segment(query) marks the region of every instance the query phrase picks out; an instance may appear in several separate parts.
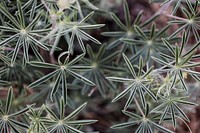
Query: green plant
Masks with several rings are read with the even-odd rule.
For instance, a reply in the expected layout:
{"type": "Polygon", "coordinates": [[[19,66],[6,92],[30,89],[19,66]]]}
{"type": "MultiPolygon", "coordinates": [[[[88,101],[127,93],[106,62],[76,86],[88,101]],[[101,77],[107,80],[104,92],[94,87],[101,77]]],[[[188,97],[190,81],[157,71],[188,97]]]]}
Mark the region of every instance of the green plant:
{"type": "Polygon", "coordinates": [[[130,118],[127,118],[122,115],[117,116],[117,121],[110,120],[110,124],[102,132],[119,132],[123,131],[139,133],[153,133],[159,131],[169,133],[175,132],[181,122],[185,124],[190,132],[192,132],[189,125],[190,119],[187,115],[187,111],[183,106],[187,105],[188,109],[199,105],[189,97],[193,89],[199,89],[192,84],[200,82],[200,75],[198,68],[200,67],[198,49],[200,44],[199,40],[200,20],[199,6],[200,2],[192,0],[178,0],[176,5],[175,0],[161,0],[163,1],[151,0],[149,4],[157,4],[161,7],[149,17],[143,18],[145,11],[139,11],[134,17],[130,10],[129,5],[130,1],[122,0],[123,18],[115,13],[102,10],[98,7],[102,1],[94,0],[27,0],[18,0],[12,2],[8,0],[0,2],[0,89],[1,93],[0,97],[1,101],[0,116],[0,133],[18,133],[22,132],[35,133],[73,133],[96,132],[95,125],[99,125],[98,120],[102,119],[109,122],[110,116],[99,118],[94,115],[109,111],[114,114],[122,109],[122,113],[130,118]],[[108,19],[113,24],[112,26],[104,22],[101,18],[108,19]],[[170,124],[174,128],[167,128],[164,124],[170,124]],[[124,117],[127,121],[120,119],[118,117],[124,117]],[[161,17],[166,17],[164,22],[161,17]],[[164,23],[164,26],[158,22],[164,23]]]}

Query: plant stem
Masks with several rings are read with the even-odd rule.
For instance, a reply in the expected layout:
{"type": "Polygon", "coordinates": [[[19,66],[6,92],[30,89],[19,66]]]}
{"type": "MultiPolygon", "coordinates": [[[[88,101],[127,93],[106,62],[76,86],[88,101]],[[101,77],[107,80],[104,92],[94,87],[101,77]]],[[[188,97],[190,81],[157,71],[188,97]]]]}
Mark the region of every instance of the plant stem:
{"type": "Polygon", "coordinates": [[[49,13],[50,13],[50,9],[46,4],[44,0],[41,0],[41,1],[49,13]]]}
{"type": "Polygon", "coordinates": [[[136,98],[134,96],[134,100],[136,104],[136,105],[138,108],[143,117],[145,118],[144,112],[142,110],[136,98]]]}
{"type": "MultiPolygon", "coordinates": [[[[57,27],[56,29],[57,25],[56,27],[57,23],[56,21],[57,19],[57,15],[55,13],[51,13],[51,11],[49,7],[47,5],[44,0],[41,0],[47,11],[49,12],[52,24],[52,29],[53,33],[57,31],[57,27]]],[[[56,63],[56,61],[53,54],[49,54],[50,58],[50,62],[54,64],[56,63]]],[[[51,43],[53,46],[54,42],[53,39],[52,41],[51,39],[49,43],[51,43]]],[[[47,37],[49,35],[48,33],[47,37]]]]}
{"type": "Polygon", "coordinates": [[[185,21],[189,21],[187,19],[176,16],[169,14],[168,15],[165,11],[163,14],[168,17],[180,20],[185,21]]]}

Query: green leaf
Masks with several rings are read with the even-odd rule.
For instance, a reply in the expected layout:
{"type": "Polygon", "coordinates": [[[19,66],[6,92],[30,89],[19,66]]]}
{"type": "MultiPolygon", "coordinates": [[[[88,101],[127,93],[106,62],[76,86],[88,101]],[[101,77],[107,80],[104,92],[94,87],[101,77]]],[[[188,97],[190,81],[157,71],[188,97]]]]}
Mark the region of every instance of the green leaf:
{"type": "Polygon", "coordinates": [[[119,129],[131,126],[139,124],[138,123],[138,121],[132,121],[128,122],[122,123],[115,125],[111,126],[112,129],[119,129]]]}
{"type": "Polygon", "coordinates": [[[39,61],[44,62],[44,60],[42,56],[40,54],[38,50],[35,45],[30,45],[30,46],[32,49],[34,54],[39,61]]]}
{"type": "Polygon", "coordinates": [[[7,81],[0,80],[0,85],[10,85],[11,83],[7,81]]]}
{"type": "Polygon", "coordinates": [[[108,79],[112,81],[121,82],[129,82],[134,80],[132,79],[124,78],[116,77],[105,77],[108,79]]]}
{"type": "Polygon", "coordinates": [[[50,96],[52,96],[50,98],[52,102],[53,100],[53,96],[59,88],[61,80],[62,75],[62,71],[60,71],[57,76],[56,80],[52,89],[51,92],[50,96]]]}
{"type": "Polygon", "coordinates": [[[175,64],[178,65],[179,63],[179,50],[177,45],[176,44],[175,51],[175,64]]]}
{"type": "Polygon", "coordinates": [[[66,71],[74,77],[87,84],[93,86],[96,84],[86,78],[68,69],[66,71]]]}
{"type": "Polygon", "coordinates": [[[145,40],[149,39],[148,38],[144,33],[142,30],[141,28],[140,30],[140,27],[136,25],[134,25],[134,27],[138,34],[145,40]]]}
{"type": "Polygon", "coordinates": [[[28,111],[30,111],[28,110],[36,105],[34,104],[30,105],[27,106],[27,107],[20,110],[14,113],[9,115],[10,116],[11,116],[15,117],[23,114],[27,112],[28,111]]]}
{"type": "Polygon", "coordinates": [[[42,43],[37,40],[33,37],[29,35],[26,36],[36,45],[42,48],[43,49],[48,51],[50,49],[42,43]]]}
{"type": "Polygon", "coordinates": [[[22,39],[20,36],[15,46],[15,50],[14,48],[13,53],[11,60],[11,64],[13,67],[13,63],[14,64],[17,57],[18,51],[19,53],[20,45],[22,42],[21,43],[22,39]]]}
{"type": "Polygon", "coordinates": [[[149,86],[148,88],[143,84],[141,84],[142,87],[153,100],[157,101],[157,99],[154,93],[149,90],[149,86]]]}
{"type": "Polygon", "coordinates": [[[182,41],[181,42],[181,46],[179,54],[180,57],[181,55],[183,50],[185,45],[186,45],[186,43],[188,39],[188,35],[186,31],[183,33],[182,41]]]}
{"type": "Polygon", "coordinates": [[[128,67],[130,71],[134,78],[136,77],[136,74],[134,69],[131,63],[125,54],[123,53],[122,55],[126,63],[126,64],[128,67]]]}
{"type": "Polygon", "coordinates": [[[65,125],[68,129],[74,133],[85,133],[73,127],[66,125],[65,125]]]}
{"type": "Polygon", "coordinates": [[[28,33],[32,35],[32,36],[35,35],[43,33],[46,33],[52,30],[53,29],[40,29],[38,30],[32,30],[28,32],[28,33]]]}
{"type": "Polygon", "coordinates": [[[117,39],[115,40],[108,45],[107,49],[111,50],[112,49],[116,47],[121,44],[121,43],[120,39],[117,39]]]}
{"type": "Polygon", "coordinates": [[[85,53],[84,53],[80,55],[79,55],[67,64],[69,66],[73,65],[82,59],[85,55],[85,53]]]}
{"type": "Polygon", "coordinates": [[[172,104],[169,105],[170,108],[171,116],[173,124],[174,130],[176,127],[176,117],[175,119],[176,115],[175,117],[174,106],[173,108],[172,104]]]}
{"type": "Polygon", "coordinates": [[[133,26],[135,25],[139,25],[142,15],[143,11],[142,9],[137,15],[134,21],[133,26]]]}
{"type": "Polygon", "coordinates": [[[186,0],[186,2],[190,10],[194,15],[195,13],[195,12],[191,2],[188,0],[186,0]]]}
{"type": "Polygon", "coordinates": [[[95,29],[101,28],[102,27],[106,25],[104,24],[96,24],[94,25],[78,25],[78,28],[86,30],[95,29]]]}
{"type": "Polygon", "coordinates": [[[76,32],[76,36],[79,44],[83,52],[86,53],[86,50],[82,39],[80,35],[79,35],[77,31],[76,32]]]}
{"type": "Polygon", "coordinates": [[[127,28],[128,27],[130,27],[131,23],[131,19],[128,5],[127,1],[123,1],[124,3],[123,2],[123,7],[125,15],[125,20],[127,28]]]}
{"type": "Polygon", "coordinates": [[[8,91],[6,103],[6,107],[5,112],[7,115],[9,113],[12,102],[13,98],[13,89],[11,86],[8,91]]]}
{"type": "Polygon", "coordinates": [[[64,120],[67,121],[75,117],[78,113],[84,109],[87,104],[88,103],[85,103],[83,104],[79,107],[76,109],[66,117],[65,116],[64,120]]]}
{"type": "Polygon", "coordinates": [[[170,66],[172,66],[170,64],[160,59],[155,57],[151,57],[152,59],[159,63],[163,65],[170,66]]]}
{"type": "Polygon", "coordinates": [[[127,30],[126,26],[124,25],[114,13],[110,13],[111,17],[120,28],[125,31],[127,30]]]}
{"type": "Polygon", "coordinates": [[[117,52],[112,53],[99,61],[100,64],[106,63],[111,61],[109,60],[112,60],[116,58],[119,54],[119,51],[115,51],[117,52]]]}
{"type": "Polygon", "coordinates": [[[84,125],[91,124],[97,122],[97,120],[74,120],[76,121],[71,121],[67,122],[67,124],[74,125],[84,125]]]}
{"type": "Polygon", "coordinates": [[[50,116],[51,114],[51,119],[55,120],[53,121],[58,121],[59,120],[55,113],[49,108],[50,107],[45,106],[45,109],[50,116]]]}
{"type": "Polygon", "coordinates": [[[63,73],[62,76],[62,91],[64,102],[65,103],[67,103],[67,84],[66,77],[66,73],[63,73]]]}
{"type": "Polygon", "coordinates": [[[142,104],[142,105],[145,109],[146,102],[145,95],[142,89],[138,89],[139,93],[139,96],[141,100],[142,104]]]}
{"type": "Polygon", "coordinates": [[[9,124],[4,124],[4,127],[6,125],[6,129],[3,131],[7,131],[4,133],[9,133],[9,129],[11,129],[16,133],[20,133],[19,130],[16,125],[10,122],[9,126],[7,125],[9,124]]]}
{"type": "Polygon", "coordinates": [[[87,45],[86,49],[90,59],[93,60],[96,58],[94,53],[90,45],[87,45]]]}
{"type": "Polygon", "coordinates": [[[25,28],[25,24],[24,15],[21,5],[21,1],[19,0],[17,0],[17,5],[19,13],[20,24],[22,29],[25,28]]]}
{"type": "Polygon", "coordinates": [[[23,64],[24,62],[23,66],[26,66],[26,63],[29,62],[29,52],[28,54],[29,50],[29,45],[30,47],[29,43],[25,43],[25,39],[22,46],[24,50],[23,51],[23,56],[24,54],[23,60],[23,64]]]}
{"type": "Polygon", "coordinates": [[[179,72],[175,71],[176,72],[172,74],[171,79],[172,77],[172,82],[170,86],[170,90],[175,86],[177,78],[177,73],[179,72]]]}
{"type": "Polygon", "coordinates": [[[65,103],[63,97],[61,97],[59,102],[60,106],[60,110],[59,108],[60,112],[60,119],[63,119],[65,112],[65,103]]]}
{"type": "Polygon", "coordinates": [[[112,66],[107,65],[103,65],[101,66],[100,66],[102,70],[116,72],[125,72],[127,70],[125,68],[112,66]]]}
{"type": "Polygon", "coordinates": [[[104,36],[115,37],[120,37],[124,35],[126,33],[123,31],[114,31],[112,32],[103,32],[100,34],[104,36]]]}
{"type": "Polygon", "coordinates": [[[78,23],[84,23],[92,17],[94,13],[94,11],[91,12],[78,23]]]}
{"type": "Polygon", "coordinates": [[[178,28],[179,29],[174,32],[172,32],[174,33],[170,35],[169,38],[170,39],[174,38],[175,36],[183,30],[187,28],[188,25],[186,24],[182,26],[178,28]]]}
{"type": "Polygon", "coordinates": [[[144,58],[140,57],[139,61],[139,65],[138,78],[142,73],[143,63],[143,59],[144,58]]]}
{"type": "Polygon", "coordinates": [[[0,2],[0,12],[6,16],[16,27],[20,29],[20,25],[13,16],[9,13],[7,9],[5,9],[4,4],[3,6],[0,2]]]}
{"type": "Polygon", "coordinates": [[[29,127],[29,126],[21,122],[11,119],[9,119],[10,123],[10,125],[13,125],[15,127],[19,127],[24,129],[28,129],[29,127]]]}
{"type": "Polygon", "coordinates": [[[187,116],[180,108],[181,107],[179,107],[174,103],[171,104],[174,106],[174,107],[178,112],[186,121],[190,122],[189,118],[187,116]]]}
{"type": "Polygon", "coordinates": [[[175,132],[171,131],[168,129],[162,126],[160,126],[160,125],[155,123],[151,121],[148,121],[153,125],[157,128],[157,129],[166,133],[173,133],[175,132]]]}
{"type": "Polygon", "coordinates": [[[4,26],[0,26],[0,30],[12,32],[16,32],[16,33],[20,32],[18,29],[11,27],[4,26]]]}
{"type": "Polygon", "coordinates": [[[88,0],[82,0],[87,6],[94,10],[98,10],[99,8],[94,5],[88,0]]]}
{"type": "Polygon", "coordinates": [[[40,12],[38,13],[37,14],[35,18],[34,18],[26,28],[25,30],[33,31],[31,30],[33,27],[41,17],[41,12],[40,12]]]}
{"type": "Polygon", "coordinates": [[[104,54],[105,53],[106,45],[105,44],[101,46],[96,56],[96,60],[100,60],[104,54]]]}
{"type": "Polygon", "coordinates": [[[137,89],[133,89],[135,90],[131,90],[131,92],[127,101],[126,102],[125,107],[124,105],[124,110],[126,110],[130,105],[133,100],[135,94],[137,89]]]}
{"type": "Polygon", "coordinates": [[[153,39],[159,38],[159,37],[163,36],[163,35],[170,27],[170,25],[165,26],[163,29],[162,29],[157,32],[153,39]]]}
{"type": "Polygon", "coordinates": [[[12,36],[11,36],[8,38],[0,42],[0,46],[7,44],[12,41],[18,37],[19,37],[19,33],[17,34],[16,34],[12,36]]]}
{"type": "Polygon", "coordinates": [[[196,44],[185,54],[184,55],[183,57],[185,57],[189,55],[195,51],[196,49],[197,51],[198,46],[199,48],[200,42],[199,42],[196,44]]]}
{"type": "Polygon", "coordinates": [[[150,124],[147,124],[147,132],[150,133],[154,133],[152,128],[150,124]]]}
{"type": "Polygon", "coordinates": [[[186,66],[189,61],[191,58],[192,60],[192,56],[196,53],[192,52],[190,53],[186,56],[184,57],[186,58],[181,61],[181,65],[184,66],[186,66]],[[186,64],[186,65],[185,65],[185,64],[186,64]]]}
{"type": "Polygon", "coordinates": [[[76,66],[74,65],[69,67],[71,71],[72,70],[75,71],[73,70],[82,71],[86,71],[94,69],[94,67],[92,66],[76,66]]]}
{"type": "Polygon", "coordinates": [[[141,28],[146,26],[152,22],[158,17],[160,16],[157,14],[154,15],[147,20],[147,21],[140,25],[141,28]]]}
{"type": "Polygon", "coordinates": [[[134,119],[141,119],[142,117],[136,114],[129,111],[123,110],[122,111],[123,113],[128,116],[134,119]]]}
{"type": "Polygon", "coordinates": [[[30,64],[32,66],[44,68],[51,68],[55,69],[59,68],[59,66],[54,64],[47,63],[43,62],[31,61],[30,64]]]}
{"type": "Polygon", "coordinates": [[[175,51],[174,50],[167,40],[163,38],[162,39],[162,40],[166,46],[170,51],[173,55],[175,55],[175,51]]]}
{"type": "Polygon", "coordinates": [[[127,94],[127,93],[133,89],[136,89],[136,86],[134,82],[133,84],[132,84],[124,90],[113,99],[112,102],[116,102],[117,101],[127,94]]]}
{"type": "MultiPolygon", "coordinates": [[[[189,64],[183,65],[184,68],[186,68],[199,67],[200,65],[200,63],[193,63],[189,64]]],[[[198,73],[198,72],[197,71],[197,73],[198,73]]]]}
{"type": "Polygon", "coordinates": [[[144,129],[144,123],[141,123],[135,132],[136,133],[140,133],[143,132],[141,133],[146,132],[142,129],[144,129]],[[143,130],[143,131],[142,132],[142,130],[143,130]]]}
{"type": "Polygon", "coordinates": [[[154,67],[155,66],[151,66],[142,76],[142,80],[143,79],[146,77],[153,71],[154,67]]]}
{"type": "Polygon", "coordinates": [[[174,60],[174,57],[170,56],[170,55],[159,52],[158,54],[163,58],[166,59],[174,60]]]}
{"type": "Polygon", "coordinates": [[[187,92],[188,92],[188,89],[185,82],[182,74],[180,70],[178,73],[179,77],[180,80],[184,90],[187,92]]]}
{"type": "Polygon", "coordinates": [[[176,100],[175,102],[188,105],[192,105],[193,107],[193,105],[197,106],[198,104],[192,102],[181,100],[176,100]]]}
{"type": "MultiPolygon", "coordinates": [[[[98,77],[101,77],[98,71],[99,70],[95,70],[93,73],[94,77],[94,80],[96,84],[96,86],[99,90],[100,94],[104,97],[105,97],[105,90],[104,83],[101,83],[104,81],[99,79],[101,78],[98,77]]],[[[103,77],[102,76],[102,78],[103,78],[103,77]]]]}
{"type": "Polygon", "coordinates": [[[154,38],[156,28],[155,25],[155,24],[154,22],[151,26],[150,35],[150,39],[154,39],[153,36],[154,38]]]}
{"type": "Polygon", "coordinates": [[[145,108],[145,117],[148,117],[149,113],[149,105],[150,104],[146,103],[145,108]]]}
{"type": "Polygon", "coordinates": [[[143,44],[143,41],[142,40],[138,40],[126,38],[120,38],[120,42],[121,41],[128,44],[136,45],[143,44]]]}
{"type": "Polygon", "coordinates": [[[190,74],[192,77],[193,79],[194,77],[195,81],[200,82],[200,78],[195,74],[190,74]]]}
{"type": "Polygon", "coordinates": [[[33,88],[45,82],[51,78],[56,75],[60,72],[59,68],[58,70],[56,70],[48,74],[41,78],[30,84],[27,88],[33,88]]]}
{"type": "Polygon", "coordinates": [[[93,42],[97,44],[101,44],[101,42],[100,42],[96,39],[90,35],[83,31],[79,29],[77,29],[78,33],[78,36],[82,36],[80,37],[85,38],[92,41],[93,42]]]}
{"type": "Polygon", "coordinates": [[[167,112],[168,114],[169,107],[167,104],[160,118],[159,125],[162,121],[163,123],[164,117],[165,119],[167,112]]]}
{"type": "Polygon", "coordinates": [[[195,71],[188,69],[184,69],[184,73],[185,71],[187,75],[187,73],[193,76],[196,75],[197,77],[200,76],[200,72],[195,71]]]}

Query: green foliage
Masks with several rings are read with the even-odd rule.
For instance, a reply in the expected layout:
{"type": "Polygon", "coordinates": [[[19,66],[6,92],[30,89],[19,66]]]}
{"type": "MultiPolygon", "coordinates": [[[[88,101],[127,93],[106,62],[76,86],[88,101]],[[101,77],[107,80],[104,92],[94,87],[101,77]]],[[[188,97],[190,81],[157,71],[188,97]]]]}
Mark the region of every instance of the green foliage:
{"type": "Polygon", "coordinates": [[[160,116],[158,114],[150,113],[149,106],[147,103],[145,110],[145,114],[142,114],[142,116],[136,114],[125,110],[121,111],[132,119],[127,122],[123,123],[112,126],[111,128],[115,128],[113,129],[128,127],[134,125],[139,125],[135,132],[136,133],[144,132],[153,133],[154,129],[157,129],[164,132],[169,133],[173,133],[173,132],[163,127],[158,124],[157,123],[158,119],[160,116]]]}
{"type": "Polygon", "coordinates": [[[130,92],[130,94],[125,106],[124,109],[127,109],[130,105],[135,95],[136,91],[137,91],[140,96],[143,105],[144,107],[146,103],[145,96],[146,93],[153,99],[156,101],[156,97],[152,91],[150,90],[151,84],[151,80],[153,79],[147,78],[153,69],[153,67],[151,67],[148,71],[144,72],[142,68],[143,68],[143,63],[144,63],[142,58],[140,58],[138,69],[139,69],[137,73],[135,71],[131,63],[128,59],[126,55],[124,54],[123,53],[123,57],[132,75],[130,75],[134,78],[128,78],[110,77],[106,77],[110,80],[120,82],[127,82],[128,86],[126,89],[125,89],[111,101],[114,102],[120,99],[129,92],[130,92]]]}
{"type": "MultiPolygon", "coordinates": [[[[116,58],[119,53],[119,51],[117,51],[109,55],[105,56],[107,51],[106,50],[106,45],[102,45],[99,50],[96,54],[88,44],[87,49],[89,58],[83,58],[81,62],[84,64],[90,65],[94,67],[93,68],[91,71],[87,71],[84,75],[89,79],[95,83],[101,95],[104,97],[108,94],[108,90],[110,89],[114,91],[115,93],[115,87],[113,83],[106,79],[105,74],[109,74],[121,71],[123,71],[123,69],[121,68],[117,68],[113,66],[112,61],[116,58]]],[[[88,85],[85,84],[82,89],[82,93],[85,94],[90,89],[88,85]]]]}
{"type": "Polygon", "coordinates": [[[67,116],[65,118],[64,112],[65,114],[65,105],[64,100],[65,99],[61,98],[60,103],[60,107],[59,112],[60,110],[59,117],[57,117],[54,113],[49,107],[45,107],[46,112],[47,110],[48,116],[50,118],[48,118],[42,121],[47,124],[47,128],[49,132],[70,132],[68,131],[79,133],[83,133],[83,132],[75,128],[80,128],[79,126],[90,124],[96,122],[96,120],[70,120],[73,118],[86,106],[86,103],[85,103],[79,107],[67,116]],[[79,127],[76,127],[77,125],[79,127]],[[75,127],[73,127],[74,125],[75,127]]]}
{"type": "Polygon", "coordinates": [[[17,55],[19,51],[20,48],[23,48],[23,63],[25,63],[29,62],[29,47],[31,47],[34,52],[36,57],[42,61],[43,60],[41,56],[38,52],[38,47],[39,47],[45,50],[49,50],[49,46],[38,41],[38,37],[43,37],[43,34],[51,30],[44,27],[43,29],[34,29],[41,16],[39,12],[35,17],[30,23],[26,25],[25,20],[24,12],[22,9],[21,2],[19,1],[18,0],[17,5],[18,9],[16,18],[11,14],[5,8],[1,3],[0,8],[1,13],[5,15],[9,20],[10,22],[0,27],[1,31],[5,32],[9,32],[10,36],[9,36],[2,41],[1,40],[0,46],[4,46],[6,45],[12,41],[14,46],[13,45],[14,49],[8,54],[11,54],[11,66],[13,66],[17,57],[17,55]]]}
{"type": "Polygon", "coordinates": [[[13,89],[10,87],[8,91],[7,99],[6,100],[6,104],[0,108],[0,113],[1,119],[0,117],[1,122],[0,127],[1,127],[0,131],[3,132],[9,132],[11,130],[13,132],[19,133],[23,129],[27,129],[29,126],[27,124],[23,123],[16,119],[21,115],[22,115],[28,111],[29,111],[29,107],[31,107],[35,105],[30,105],[27,107],[22,109],[22,110],[15,112],[11,113],[11,108],[13,100],[13,89]],[[3,107],[5,108],[3,109],[2,107],[3,107]]]}
{"type": "MultiPolygon", "coordinates": [[[[92,127],[93,123],[98,123],[98,118],[92,118],[96,115],[91,115],[88,110],[92,111],[94,105],[98,106],[97,110],[104,113],[108,110],[103,111],[101,102],[105,99],[107,105],[117,112],[122,109],[122,113],[130,118],[125,122],[120,120],[112,122],[113,126],[107,125],[111,127],[111,132],[122,131],[126,127],[130,132],[141,133],[153,133],[157,131],[172,133],[179,127],[179,122],[182,121],[191,130],[187,124],[190,120],[183,105],[193,109],[197,104],[189,97],[192,89],[199,89],[189,84],[199,84],[200,80],[200,73],[197,68],[200,67],[198,49],[199,51],[200,39],[199,33],[200,27],[200,14],[199,10],[200,0],[186,0],[149,0],[153,3],[161,5],[157,12],[149,17],[144,17],[146,11],[140,11],[134,16],[130,10],[129,2],[125,0],[122,1],[123,20],[117,12],[108,12],[98,8],[102,1],[76,0],[27,0],[8,1],[0,1],[0,89],[1,93],[0,98],[0,133],[19,133],[23,132],[34,133],[74,133],[95,132],[92,127]],[[171,124],[174,129],[168,129],[165,125],[166,123],[171,124]],[[110,19],[111,25],[103,22],[105,18],[110,19]],[[162,20],[161,16],[166,18],[164,24],[159,24],[162,20]]],[[[105,117],[106,121],[109,121],[109,117],[105,117]]]]}
{"type": "Polygon", "coordinates": [[[75,72],[73,71],[80,70],[86,70],[94,68],[90,66],[82,66],[78,65],[78,66],[75,65],[78,61],[82,59],[85,54],[82,54],[78,56],[71,61],[69,61],[69,55],[68,51],[63,53],[58,57],[58,65],[54,64],[51,64],[43,62],[31,62],[29,63],[33,66],[45,68],[51,68],[56,70],[52,72],[37,80],[29,85],[28,88],[32,88],[36,87],[42,83],[50,79],[51,78],[56,76],[56,80],[52,89],[51,94],[51,100],[53,100],[52,98],[53,96],[56,92],[60,86],[60,84],[61,82],[62,94],[66,103],[67,99],[67,74],[69,74],[78,79],[89,85],[95,85],[94,83],[82,76],[75,72]],[[68,55],[65,60],[63,64],[60,60],[60,58],[67,53],[68,55]]]}
{"type": "Polygon", "coordinates": [[[192,33],[195,37],[196,41],[198,41],[199,37],[198,31],[199,27],[199,19],[200,21],[199,15],[200,13],[198,9],[198,0],[193,6],[190,1],[187,0],[187,7],[182,7],[182,10],[181,10],[185,17],[186,18],[180,18],[180,20],[177,16],[177,20],[171,21],[168,23],[175,24],[173,23],[178,24],[182,26],[174,32],[169,38],[173,38],[175,36],[180,32],[183,30],[184,30],[189,33],[189,32],[193,32],[192,33]]]}

